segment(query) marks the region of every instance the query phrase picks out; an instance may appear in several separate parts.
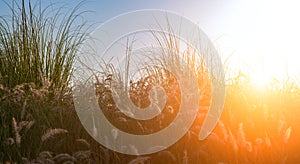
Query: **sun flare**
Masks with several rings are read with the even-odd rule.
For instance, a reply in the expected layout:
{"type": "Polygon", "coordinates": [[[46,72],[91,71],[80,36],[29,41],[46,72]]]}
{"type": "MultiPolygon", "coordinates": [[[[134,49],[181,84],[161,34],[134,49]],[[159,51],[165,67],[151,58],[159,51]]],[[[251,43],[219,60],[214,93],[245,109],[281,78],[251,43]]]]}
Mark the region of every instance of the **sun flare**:
{"type": "Polygon", "coordinates": [[[272,80],[275,77],[273,77],[269,75],[267,75],[263,72],[257,72],[250,75],[250,82],[257,87],[262,88],[263,88],[271,84],[272,80]]]}

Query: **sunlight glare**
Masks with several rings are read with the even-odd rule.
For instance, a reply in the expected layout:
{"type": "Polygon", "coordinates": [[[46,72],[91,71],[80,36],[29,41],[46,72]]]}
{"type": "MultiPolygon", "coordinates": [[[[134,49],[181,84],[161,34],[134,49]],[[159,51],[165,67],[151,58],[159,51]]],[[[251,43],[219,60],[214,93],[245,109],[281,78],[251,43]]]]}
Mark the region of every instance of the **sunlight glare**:
{"type": "Polygon", "coordinates": [[[287,77],[295,78],[294,77],[300,75],[300,50],[298,45],[300,36],[300,22],[296,21],[298,16],[300,14],[300,10],[298,10],[299,2],[295,1],[285,1],[281,0],[277,1],[267,0],[252,0],[254,1],[240,2],[236,5],[242,9],[237,10],[235,15],[238,15],[234,22],[232,22],[232,28],[230,33],[232,33],[235,50],[234,50],[236,58],[235,66],[246,72],[250,72],[251,82],[259,86],[264,86],[270,83],[274,79],[281,81],[287,77]]]}
{"type": "Polygon", "coordinates": [[[250,82],[256,87],[260,88],[264,88],[265,87],[271,83],[273,78],[272,76],[268,76],[264,73],[262,71],[260,72],[256,72],[251,74],[250,78],[250,82]]]}

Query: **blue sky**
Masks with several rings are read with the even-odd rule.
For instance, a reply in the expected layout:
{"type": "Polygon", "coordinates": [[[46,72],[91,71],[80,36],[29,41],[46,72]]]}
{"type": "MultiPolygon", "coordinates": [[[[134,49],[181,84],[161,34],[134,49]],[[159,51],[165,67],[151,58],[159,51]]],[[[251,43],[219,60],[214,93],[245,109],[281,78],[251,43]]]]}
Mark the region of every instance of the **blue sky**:
{"type": "MultiPolygon", "coordinates": [[[[230,28],[236,25],[231,25],[235,20],[234,14],[239,8],[237,3],[234,3],[234,0],[186,0],[151,0],[146,1],[138,0],[106,0],[108,1],[100,0],[89,0],[80,8],[83,10],[92,11],[84,15],[85,19],[92,23],[95,23],[95,26],[99,25],[107,20],[125,12],[136,10],[149,9],[157,9],[173,11],[190,19],[194,22],[199,25],[202,30],[213,40],[214,40],[226,37],[230,32],[230,28]]],[[[66,5],[69,9],[75,6],[81,2],[81,0],[74,0],[64,1],[54,0],[44,1],[42,0],[42,5],[46,6],[50,4],[59,4],[55,6],[66,5]]],[[[4,2],[0,0],[0,15],[5,15],[10,13],[4,2]]]]}
{"type": "MultiPolygon", "coordinates": [[[[217,35],[223,33],[217,31],[218,28],[221,29],[220,26],[226,26],[222,20],[227,19],[226,17],[230,16],[233,9],[234,8],[230,8],[230,1],[226,2],[222,0],[199,0],[201,1],[187,0],[184,1],[180,0],[153,0],[149,1],[133,0],[111,0],[107,1],[97,0],[91,0],[86,2],[82,9],[84,10],[93,11],[85,15],[86,20],[99,24],[100,24],[109,19],[120,14],[134,10],[149,9],[156,9],[169,10],[180,14],[190,19],[201,26],[204,30],[213,35],[217,35]]],[[[67,4],[68,7],[72,7],[82,1],[80,0],[72,0],[66,1],[52,0],[47,1],[42,1],[42,4],[45,6],[52,3],[63,4],[67,4]]],[[[1,15],[10,13],[3,1],[0,1],[0,13],[1,15]]]]}

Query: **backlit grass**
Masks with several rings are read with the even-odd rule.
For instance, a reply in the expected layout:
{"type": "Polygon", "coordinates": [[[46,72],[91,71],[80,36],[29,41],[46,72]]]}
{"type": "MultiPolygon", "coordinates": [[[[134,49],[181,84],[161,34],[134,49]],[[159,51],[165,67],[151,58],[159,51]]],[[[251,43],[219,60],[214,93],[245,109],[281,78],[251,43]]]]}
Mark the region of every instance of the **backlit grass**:
{"type": "MultiPolygon", "coordinates": [[[[85,130],[77,117],[69,84],[75,53],[85,37],[84,25],[72,26],[74,19],[78,18],[78,13],[72,11],[67,17],[60,18],[60,10],[51,17],[46,17],[47,9],[36,12],[40,5],[25,4],[23,0],[21,4],[15,3],[12,9],[12,16],[9,20],[1,16],[0,39],[0,69],[1,73],[0,90],[0,162],[34,163],[62,163],[66,162],[75,163],[216,163],[294,163],[300,161],[299,146],[300,129],[299,124],[300,110],[300,94],[299,87],[289,80],[284,83],[274,81],[263,89],[252,84],[247,75],[241,73],[234,77],[227,78],[226,85],[226,97],[223,114],[217,126],[210,136],[202,142],[198,140],[199,131],[210,104],[211,92],[210,78],[204,63],[200,60],[195,60],[193,48],[188,50],[181,54],[176,39],[170,35],[155,36],[159,44],[168,47],[170,54],[152,60],[158,62],[157,67],[150,67],[151,63],[145,64],[146,74],[138,79],[132,79],[128,76],[121,75],[117,68],[109,63],[103,63],[96,74],[95,81],[96,93],[99,105],[106,116],[116,127],[128,132],[138,134],[148,134],[160,130],[168,125],[174,118],[178,112],[181,97],[179,84],[173,74],[164,68],[175,63],[184,71],[184,67],[180,67],[179,56],[170,56],[176,49],[184,60],[197,78],[197,83],[200,90],[200,99],[199,110],[196,120],[186,135],[175,144],[163,151],[148,155],[140,156],[132,156],[116,153],[98,144],[85,130]],[[158,85],[163,87],[167,96],[167,103],[162,114],[149,121],[138,121],[131,119],[120,112],[117,108],[112,98],[112,80],[120,83],[126,81],[130,98],[136,106],[143,108],[149,105],[149,91],[153,86],[158,85]],[[52,96],[48,96],[51,92],[52,96]]],[[[130,67],[130,59],[126,65],[130,67]]]]}

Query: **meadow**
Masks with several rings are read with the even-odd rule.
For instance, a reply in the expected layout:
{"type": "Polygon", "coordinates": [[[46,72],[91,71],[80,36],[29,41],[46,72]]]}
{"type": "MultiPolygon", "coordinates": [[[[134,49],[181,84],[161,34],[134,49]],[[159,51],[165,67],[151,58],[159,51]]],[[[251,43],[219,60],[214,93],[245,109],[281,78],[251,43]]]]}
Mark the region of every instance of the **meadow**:
{"type": "MultiPolygon", "coordinates": [[[[25,4],[24,0],[20,3],[15,3],[10,17],[2,16],[0,20],[0,126],[0,163],[296,163],[300,161],[300,139],[300,127],[298,121],[300,114],[300,87],[296,85],[292,79],[287,79],[283,81],[274,81],[262,88],[252,84],[248,75],[238,71],[234,76],[226,78],[226,97],[222,116],[217,126],[208,138],[202,141],[198,140],[199,131],[207,112],[207,108],[211,102],[211,87],[209,74],[204,65],[193,61],[193,51],[188,51],[184,59],[189,63],[197,79],[198,87],[201,91],[199,109],[196,119],[189,131],[177,143],[162,151],[150,155],[137,156],[121,154],[110,150],[101,145],[86,132],[76,113],[72,96],[71,79],[76,52],[85,39],[87,31],[84,20],[79,26],[77,21],[82,21],[81,14],[76,12],[82,3],[66,14],[62,14],[59,7],[54,13],[48,8],[40,10],[38,4],[25,4]]],[[[163,87],[167,96],[167,103],[161,115],[149,121],[136,121],[122,114],[117,108],[112,97],[111,83],[114,78],[121,81],[119,74],[113,66],[104,62],[100,71],[102,76],[96,76],[95,86],[98,103],[106,117],[119,129],[136,134],[149,134],[160,130],[170,124],[178,112],[181,96],[179,83],[173,75],[165,69],[168,64],[176,63],[176,55],[169,58],[160,59],[161,67],[148,68],[146,75],[137,79],[131,80],[128,91],[131,99],[136,106],[143,108],[150,104],[149,91],[153,86],[158,85],[163,87]]],[[[172,37],[163,37],[162,43],[171,49],[177,46],[172,37]]]]}

